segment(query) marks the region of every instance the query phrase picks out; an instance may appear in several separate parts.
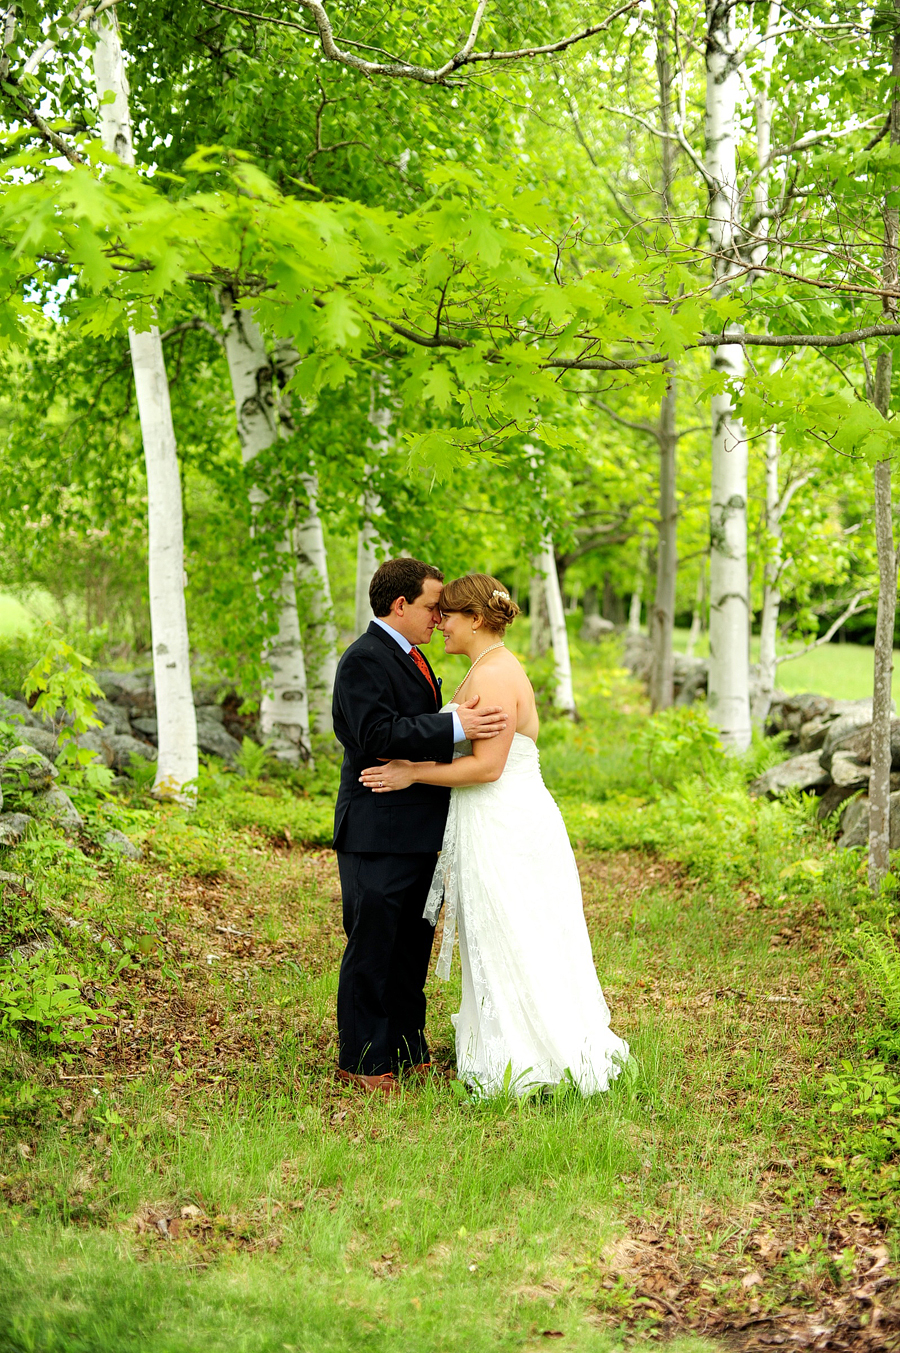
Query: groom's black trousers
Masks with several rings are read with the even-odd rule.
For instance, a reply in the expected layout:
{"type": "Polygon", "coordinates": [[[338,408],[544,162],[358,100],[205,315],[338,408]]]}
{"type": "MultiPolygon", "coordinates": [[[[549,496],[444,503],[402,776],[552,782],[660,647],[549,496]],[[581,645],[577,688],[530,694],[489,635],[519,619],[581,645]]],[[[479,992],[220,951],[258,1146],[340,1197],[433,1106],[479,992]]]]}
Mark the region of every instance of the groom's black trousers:
{"type": "Polygon", "coordinates": [[[407,855],[337,852],[343,903],[343,922],[348,940],[340,971],[337,1008],[340,1043],[339,1064],[342,1069],[372,1076],[396,1070],[399,1066],[429,1061],[429,1052],[424,1031],[426,1004],[424,989],[435,930],[422,914],[437,859],[437,851],[407,855]]]}

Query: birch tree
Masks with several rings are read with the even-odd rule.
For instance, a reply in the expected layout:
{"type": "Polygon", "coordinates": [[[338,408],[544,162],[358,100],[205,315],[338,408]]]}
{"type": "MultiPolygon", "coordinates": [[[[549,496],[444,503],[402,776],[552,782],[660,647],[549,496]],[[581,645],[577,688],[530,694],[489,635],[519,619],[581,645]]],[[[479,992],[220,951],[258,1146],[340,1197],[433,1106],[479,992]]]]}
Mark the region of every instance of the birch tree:
{"type": "Polygon", "coordinates": [[[553,652],[555,671],[555,689],[554,702],[556,707],[571,718],[577,718],[577,708],[575,702],[570,653],[564,606],[552,538],[548,536],[544,541],[537,560],[539,571],[543,579],[543,590],[546,604],[550,642],[553,652]]]}
{"type": "MultiPolygon", "coordinates": [[[[727,387],[711,397],[712,442],[711,446],[709,675],[708,698],[710,714],[726,747],[740,752],[749,745],[751,733],[749,698],[749,587],[747,557],[748,451],[743,425],[735,412],[731,391],[727,387]]],[[[707,0],[705,71],[706,76],[705,175],[709,191],[708,223],[715,295],[726,296],[733,285],[738,244],[740,207],[737,154],[740,75],[734,0],[707,0]]],[[[745,352],[740,343],[724,343],[713,348],[712,369],[731,382],[741,382],[745,372],[745,352]]]]}
{"type": "Polygon", "coordinates": [[[375,377],[371,384],[368,420],[374,431],[368,442],[370,458],[364,466],[357,545],[355,592],[355,632],[357,636],[365,632],[372,618],[369,596],[369,585],[376,570],[388,552],[378,533],[378,519],[384,514],[380,499],[372,484],[373,466],[392,451],[394,443],[390,430],[393,415],[390,403],[390,384],[386,377],[375,377]]]}
{"type": "MultiPolygon", "coordinates": [[[[289,522],[275,548],[282,569],[277,591],[277,630],[264,655],[272,676],[263,691],[260,709],[260,730],[277,757],[292,764],[311,760],[308,682],[298,613],[294,542],[289,522]]],[[[245,466],[277,442],[280,432],[272,363],[251,307],[238,308],[230,291],[224,290],[220,296],[225,338],[225,346],[237,417],[237,428],[245,466]]],[[[264,487],[255,479],[250,488],[251,510],[256,517],[268,499],[264,487]]]]}
{"type": "MultiPolygon", "coordinates": [[[[149,539],[149,593],[153,664],[158,726],[158,759],[153,791],[157,796],[192,801],[198,769],[197,729],[190,674],[190,652],[184,591],[185,586],[182,495],[167,376],[158,326],[152,323],[145,329],[129,328],[128,334],[146,466],[149,539]]],[[[104,147],[129,167],[135,163],[124,57],[114,9],[92,19],[96,42],[92,56],[104,147]]]]}
{"type": "MultiPolygon", "coordinates": [[[[898,560],[894,542],[892,500],[892,462],[890,449],[877,460],[874,469],[875,523],[879,581],[875,636],[871,768],[869,787],[869,834],[868,867],[870,888],[877,892],[888,872],[890,861],[890,797],[893,642],[896,610],[898,560]]],[[[888,186],[883,205],[884,240],[882,257],[883,315],[886,324],[897,320],[898,260],[898,186],[896,181],[888,186]]],[[[900,4],[895,1],[891,8],[892,35],[891,100],[889,115],[890,146],[900,146],[900,4]]],[[[872,395],[874,405],[885,421],[890,417],[892,371],[892,348],[886,342],[878,353],[872,395]]]]}

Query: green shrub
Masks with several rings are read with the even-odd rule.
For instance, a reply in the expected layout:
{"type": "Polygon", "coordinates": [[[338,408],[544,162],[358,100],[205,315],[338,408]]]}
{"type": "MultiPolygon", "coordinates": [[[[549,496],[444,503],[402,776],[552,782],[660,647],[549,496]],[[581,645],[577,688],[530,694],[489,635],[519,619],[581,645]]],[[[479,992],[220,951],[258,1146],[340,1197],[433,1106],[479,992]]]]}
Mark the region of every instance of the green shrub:
{"type": "Polygon", "coordinates": [[[673,787],[677,782],[697,776],[707,779],[721,770],[724,754],[717,731],[710,722],[705,709],[685,706],[672,706],[651,717],[635,739],[636,750],[643,759],[651,780],[667,788],[673,787]]]}
{"type": "Polygon", "coordinates": [[[60,1045],[90,1042],[95,1025],[107,1012],[88,1005],[81,996],[79,979],[74,974],[59,971],[61,957],[56,950],[42,951],[13,963],[7,960],[0,966],[0,1035],[26,1034],[40,1044],[60,1045]]]}
{"type": "Polygon", "coordinates": [[[60,748],[57,764],[64,770],[64,779],[68,782],[85,785],[94,790],[108,790],[112,780],[112,771],[97,763],[92,752],[78,746],[77,736],[102,725],[96,715],[95,700],[104,696],[102,690],[84,669],[92,662],[59,637],[48,641],[44,650],[25,677],[22,688],[27,697],[37,696],[33,707],[35,712],[53,721],[60,748]]]}
{"type": "Polygon", "coordinates": [[[847,942],[847,950],[856,960],[867,982],[877,993],[884,1003],[887,1015],[891,1022],[900,1025],[900,949],[887,926],[878,927],[870,922],[863,923],[847,942]]]}

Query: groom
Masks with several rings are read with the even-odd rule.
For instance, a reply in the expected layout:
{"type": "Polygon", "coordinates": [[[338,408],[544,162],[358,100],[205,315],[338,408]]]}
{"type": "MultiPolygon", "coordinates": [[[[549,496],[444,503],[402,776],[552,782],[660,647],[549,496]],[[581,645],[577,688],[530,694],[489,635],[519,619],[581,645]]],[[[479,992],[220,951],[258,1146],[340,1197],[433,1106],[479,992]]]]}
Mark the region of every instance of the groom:
{"type": "Polygon", "coordinates": [[[435,931],[422,913],[442,842],[451,791],[419,784],[389,795],[376,795],[358,781],[362,770],[384,759],[452,761],[454,742],[497,736],[508,721],[499,706],[476,713],[477,696],[451,714],[441,714],[440,684],[419,647],[427,645],[440,618],[439,601],[444,575],[436,568],[410,557],[386,560],[371,579],[369,598],[375,619],[341,657],[335,678],[333,716],[335,734],[344,748],[333,843],[338,858],[347,944],[340,971],[337,1008],[339,1039],[339,1080],[386,1095],[398,1090],[397,1072],[425,1073],[430,1056],[424,1033],[426,1002],[423,990],[435,931]]]}

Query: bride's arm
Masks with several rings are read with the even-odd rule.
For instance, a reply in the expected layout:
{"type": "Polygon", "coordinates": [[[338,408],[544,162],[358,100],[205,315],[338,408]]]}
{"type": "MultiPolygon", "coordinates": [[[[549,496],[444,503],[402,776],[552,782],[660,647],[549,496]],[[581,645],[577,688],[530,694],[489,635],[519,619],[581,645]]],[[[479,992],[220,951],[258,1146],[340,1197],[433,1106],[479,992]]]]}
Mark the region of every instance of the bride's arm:
{"type": "Polygon", "coordinates": [[[427,762],[393,761],[364,770],[359,779],[376,793],[384,793],[406,788],[414,782],[451,788],[497,781],[505,768],[517,722],[517,701],[508,681],[504,681],[498,673],[480,673],[477,688],[469,693],[481,695],[481,701],[501,706],[510,716],[505,730],[493,739],[475,741],[472,754],[457,758],[450,764],[427,762]]]}

